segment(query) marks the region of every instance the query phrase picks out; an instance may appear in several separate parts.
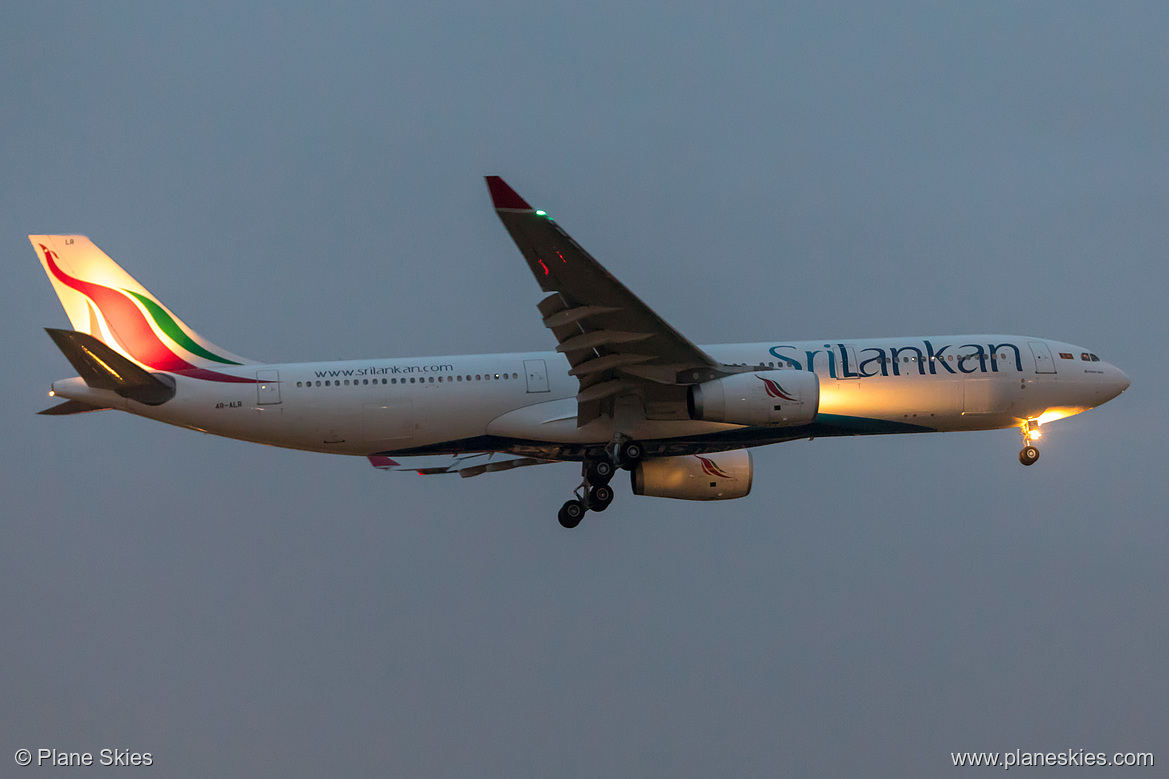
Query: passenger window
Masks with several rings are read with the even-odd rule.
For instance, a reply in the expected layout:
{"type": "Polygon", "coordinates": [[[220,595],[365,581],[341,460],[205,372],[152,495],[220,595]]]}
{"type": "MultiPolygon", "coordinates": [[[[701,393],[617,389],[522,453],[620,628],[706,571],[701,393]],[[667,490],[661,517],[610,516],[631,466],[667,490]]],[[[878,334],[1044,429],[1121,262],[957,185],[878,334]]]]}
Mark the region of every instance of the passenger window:
{"type": "Polygon", "coordinates": [[[1074,355],[1070,353],[1065,353],[1061,352],[1060,355],[1061,359],[1066,359],[1070,360],[1074,359],[1074,355]]]}

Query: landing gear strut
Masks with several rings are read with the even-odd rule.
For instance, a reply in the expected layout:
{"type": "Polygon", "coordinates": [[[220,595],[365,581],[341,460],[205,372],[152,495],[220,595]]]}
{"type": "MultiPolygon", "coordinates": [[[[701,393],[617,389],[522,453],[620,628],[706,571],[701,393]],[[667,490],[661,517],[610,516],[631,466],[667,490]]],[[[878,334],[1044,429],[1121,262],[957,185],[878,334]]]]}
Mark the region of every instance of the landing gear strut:
{"type": "Polygon", "coordinates": [[[1036,420],[1030,420],[1025,422],[1021,425],[1020,430],[1024,440],[1024,446],[1019,455],[1020,462],[1025,466],[1029,466],[1035,463],[1039,459],[1040,453],[1038,447],[1034,445],[1034,441],[1040,438],[1039,425],[1036,420]]]}
{"type": "MultiPolygon", "coordinates": [[[[610,456],[585,460],[582,464],[582,483],[574,490],[575,498],[564,503],[558,514],[558,520],[561,526],[569,529],[577,527],[588,510],[599,512],[607,509],[614,499],[614,490],[608,485],[618,468],[610,456]]],[[[643,450],[640,445],[632,441],[626,441],[613,449],[619,454],[631,455],[625,449],[632,445],[632,459],[626,459],[634,464],[642,457],[643,450]]]]}

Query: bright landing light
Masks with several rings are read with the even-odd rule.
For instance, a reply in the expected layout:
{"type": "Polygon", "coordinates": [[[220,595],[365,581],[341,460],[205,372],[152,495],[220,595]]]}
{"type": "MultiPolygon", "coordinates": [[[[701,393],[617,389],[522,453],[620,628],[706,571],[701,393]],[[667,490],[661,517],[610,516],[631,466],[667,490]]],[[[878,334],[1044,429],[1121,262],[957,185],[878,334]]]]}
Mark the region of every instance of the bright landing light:
{"type": "Polygon", "coordinates": [[[1036,421],[1041,425],[1079,413],[1085,410],[1084,408],[1057,408],[1055,409],[1049,409],[1044,413],[1038,417],[1036,421]]]}

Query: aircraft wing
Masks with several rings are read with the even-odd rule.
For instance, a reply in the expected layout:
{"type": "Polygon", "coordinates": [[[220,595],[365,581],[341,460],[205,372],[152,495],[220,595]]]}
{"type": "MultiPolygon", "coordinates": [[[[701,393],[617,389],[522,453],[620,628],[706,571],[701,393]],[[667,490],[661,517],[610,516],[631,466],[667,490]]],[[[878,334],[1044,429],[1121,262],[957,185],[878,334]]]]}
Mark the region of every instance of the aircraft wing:
{"type": "Polygon", "coordinates": [[[685,386],[732,373],[683,336],[630,291],[542,211],[534,209],[498,176],[487,176],[487,182],[497,214],[512,237],[541,288],[550,294],[538,304],[544,323],[557,339],[557,351],[565,354],[580,385],[577,425],[581,426],[604,413],[612,413],[612,397],[633,393],[643,397],[647,418],[685,418],[685,386]]]}
{"type": "Polygon", "coordinates": [[[387,471],[411,472],[423,475],[457,474],[465,478],[479,475],[488,472],[494,472],[533,465],[550,463],[555,461],[496,452],[449,455],[391,457],[384,455],[369,455],[368,459],[373,467],[387,471]]]}

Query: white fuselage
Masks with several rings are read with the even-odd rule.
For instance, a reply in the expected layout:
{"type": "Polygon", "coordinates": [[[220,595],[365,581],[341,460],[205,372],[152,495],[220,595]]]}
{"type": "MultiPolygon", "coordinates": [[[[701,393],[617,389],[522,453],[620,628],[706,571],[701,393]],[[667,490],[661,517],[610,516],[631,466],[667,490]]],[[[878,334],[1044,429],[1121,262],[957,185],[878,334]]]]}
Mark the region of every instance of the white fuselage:
{"type": "MultiPolygon", "coordinates": [[[[577,384],[562,353],[535,352],[246,366],[222,369],[223,373],[257,380],[253,383],[227,383],[178,376],[175,398],[159,406],[148,406],[72,379],[54,383],[53,394],[231,438],[304,450],[364,456],[376,453],[426,454],[494,450],[573,458],[582,446],[606,444],[614,435],[611,416],[577,427],[577,384]]],[[[1077,346],[1043,339],[998,334],[802,342],[773,342],[703,347],[717,361],[769,370],[813,370],[820,380],[820,403],[816,423],[797,427],[755,428],[677,418],[656,420],[650,407],[629,435],[646,442],[684,442],[688,451],[715,451],[813,436],[993,429],[1017,426],[1029,420],[1044,422],[1088,410],[1118,395],[1129,383],[1123,372],[1077,346]]]]}

